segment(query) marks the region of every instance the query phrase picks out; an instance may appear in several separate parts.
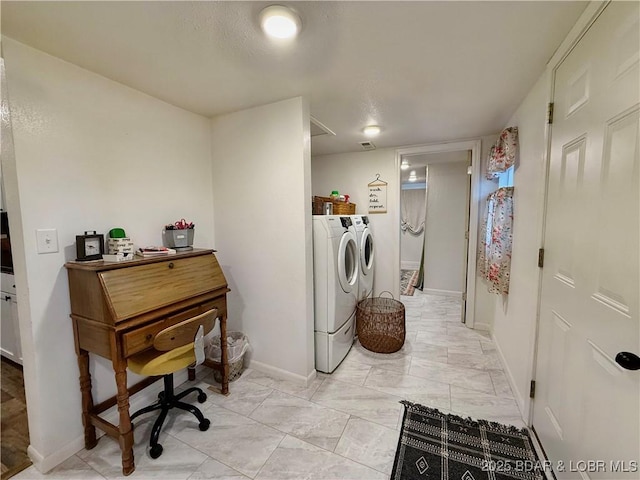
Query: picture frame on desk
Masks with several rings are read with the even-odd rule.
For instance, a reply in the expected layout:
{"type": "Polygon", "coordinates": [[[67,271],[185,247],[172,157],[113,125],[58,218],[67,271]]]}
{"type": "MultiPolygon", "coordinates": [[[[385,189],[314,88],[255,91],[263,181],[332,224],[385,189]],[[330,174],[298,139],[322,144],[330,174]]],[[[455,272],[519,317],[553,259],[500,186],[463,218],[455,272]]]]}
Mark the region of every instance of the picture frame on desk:
{"type": "Polygon", "coordinates": [[[102,234],[97,234],[96,231],[85,231],[83,235],[76,235],[76,261],[87,261],[100,260],[105,252],[104,235],[102,234]]]}

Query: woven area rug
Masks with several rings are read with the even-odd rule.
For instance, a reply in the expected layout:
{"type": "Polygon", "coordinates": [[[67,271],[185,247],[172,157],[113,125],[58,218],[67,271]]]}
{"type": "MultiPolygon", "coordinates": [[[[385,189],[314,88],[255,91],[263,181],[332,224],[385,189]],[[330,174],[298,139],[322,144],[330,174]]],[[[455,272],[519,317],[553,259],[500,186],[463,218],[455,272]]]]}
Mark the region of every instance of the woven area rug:
{"type": "Polygon", "coordinates": [[[538,460],[528,433],[525,429],[521,430],[515,427],[481,420],[477,421],[443,413],[437,410],[402,400],[405,407],[402,428],[391,476],[391,480],[505,480],[509,479],[530,480],[544,480],[544,464],[538,460]]]}
{"type": "Polygon", "coordinates": [[[418,278],[418,270],[401,270],[401,276],[400,287],[401,295],[405,295],[412,296],[415,290],[415,284],[418,278]]]}

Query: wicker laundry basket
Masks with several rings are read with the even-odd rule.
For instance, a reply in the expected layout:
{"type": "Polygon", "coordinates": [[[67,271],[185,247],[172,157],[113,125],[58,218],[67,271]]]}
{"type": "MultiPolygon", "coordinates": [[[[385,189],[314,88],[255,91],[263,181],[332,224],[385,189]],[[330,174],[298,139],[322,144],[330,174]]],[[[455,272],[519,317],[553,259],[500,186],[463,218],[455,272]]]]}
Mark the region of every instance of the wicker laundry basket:
{"type": "Polygon", "coordinates": [[[356,204],[352,203],[344,202],[340,202],[328,197],[314,196],[312,204],[312,211],[313,215],[320,215],[324,214],[323,209],[324,203],[329,202],[333,204],[333,215],[352,215],[356,213],[356,204]]]}
{"type": "Polygon", "coordinates": [[[391,353],[400,350],[404,344],[406,332],[405,323],[405,308],[403,303],[394,299],[381,297],[363,299],[358,303],[356,313],[356,325],[358,338],[362,346],[368,350],[379,353],[391,353]]]}

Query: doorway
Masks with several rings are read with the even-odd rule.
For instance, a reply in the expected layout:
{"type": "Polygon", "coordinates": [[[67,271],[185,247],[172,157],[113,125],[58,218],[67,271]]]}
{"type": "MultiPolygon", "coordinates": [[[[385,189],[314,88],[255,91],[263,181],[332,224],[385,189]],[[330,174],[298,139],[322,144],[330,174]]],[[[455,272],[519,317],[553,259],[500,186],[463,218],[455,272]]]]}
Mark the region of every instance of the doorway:
{"type": "Polygon", "coordinates": [[[27,416],[27,410],[22,362],[22,350],[18,317],[16,285],[13,268],[13,259],[5,190],[5,178],[2,174],[7,164],[14,154],[13,141],[9,111],[4,59],[0,56],[0,82],[2,110],[2,147],[0,157],[0,204],[1,220],[0,237],[2,249],[1,288],[2,293],[1,338],[0,350],[2,355],[1,369],[2,401],[1,413],[2,421],[1,448],[2,480],[6,480],[31,464],[26,451],[30,443],[27,416]]]}
{"type": "MultiPolygon", "coordinates": [[[[480,140],[420,146],[400,149],[395,153],[400,182],[398,205],[402,205],[403,192],[411,190],[420,191],[420,186],[424,183],[425,213],[425,224],[421,238],[423,245],[420,251],[419,270],[423,271],[418,274],[420,286],[434,293],[457,295],[462,301],[461,321],[472,329],[474,325],[475,282],[478,218],[480,154],[480,140]],[[452,212],[429,210],[429,168],[431,168],[431,180],[439,179],[440,195],[447,190],[447,179],[456,167],[465,175],[460,195],[463,199],[457,214],[461,215],[460,222],[447,221],[452,212]],[[451,276],[447,270],[447,280],[434,280],[443,264],[435,247],[437,242],[443,245],[442,249],[459,264],[460,268],[450,268],[451,276]],[[451,230],[453,235],[459,233],[460,248],[448,248],[446,237],[434,226],[429,230],[429,216],[433,225],[458,224],[451,230]],[[415,170],[415,180],[409,181],[409,175],[415,170]],[[425,236],[428,243],[433,244],[434,250],[425,245],[425,236]],[[417,184],[418,188],[407,187],[408,184],[417,184]],[[417,175],[424,172],[424,180],[417,175]],[[430,271],[426,273],[425,264],[430,271]]],[[[415,244],[421,242],[408,236],[417,234],[407,233],[399,224],[400,248],[398,263],[397,285],[400,292],[401,276],[403,267],[416,267],[415,244]]],[[[419,194],[405,195],[405,197],[416,196],[419,194]]],[[[413,225],[419,230],[419,225],[413,225]]]]}

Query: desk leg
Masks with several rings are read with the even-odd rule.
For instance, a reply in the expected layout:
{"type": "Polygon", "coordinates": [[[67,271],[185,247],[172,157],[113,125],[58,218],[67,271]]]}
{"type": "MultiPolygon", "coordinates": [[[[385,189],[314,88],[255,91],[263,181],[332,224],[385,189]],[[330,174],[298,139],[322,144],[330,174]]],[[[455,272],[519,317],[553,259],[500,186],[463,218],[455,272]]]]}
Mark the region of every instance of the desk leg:
{"type": "Polygon", "coordinates": [[[113,358],[113,364],[117,389],[117,403],[119,415],[119,441],[122,454],[123,475],[130,475],[135,469],[133,450],[133,445],[134,441],[129,409],[129,395],[127,385],[126,360],[113,358]]]}
{"type": "Polygon", "coordinates": [[[94,448],[97,443],[95,427],[91,424],[90,414],[93,410],[94,406],[91,389],[91,377],[89,367],[89,353],[85,350],[78,350],[77,356],[80,375],[79,379],[82,398],[82,421],[84,429],[85,447],[88,450],[94,448]]]}
{"type": "Polygon", "coordinates": [[[228,356],[227,341],[227,324],[226,326],[227,317],[225,313],[220,317],[221,345],[221,352],[222,374],[222,379],[221,392],[224,396],[228,394],[229,372],[228,356]]]}

